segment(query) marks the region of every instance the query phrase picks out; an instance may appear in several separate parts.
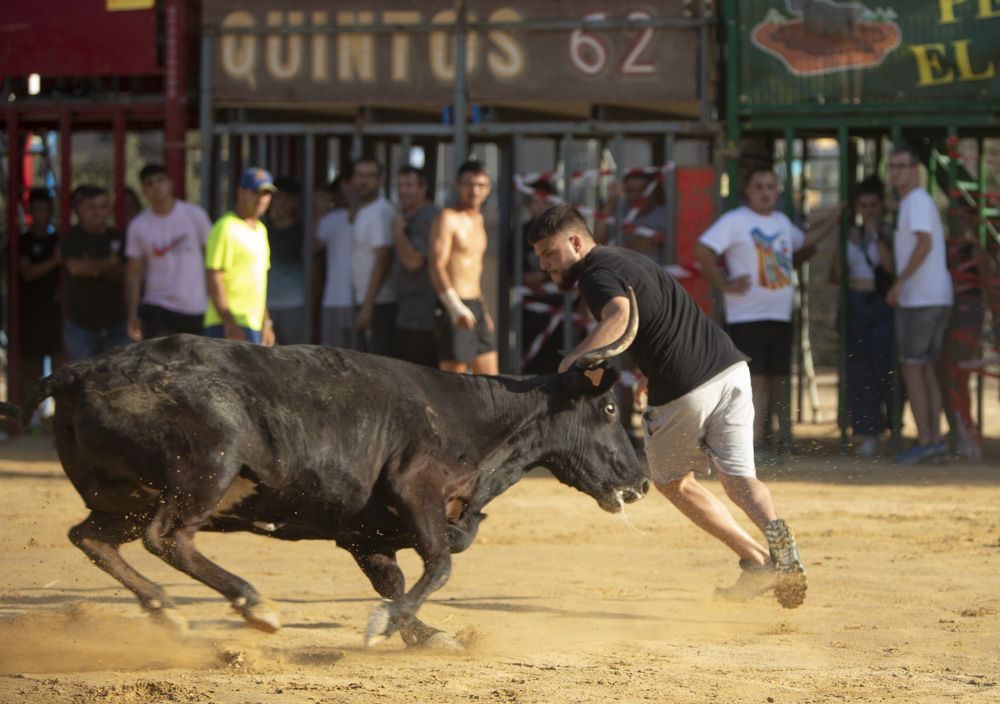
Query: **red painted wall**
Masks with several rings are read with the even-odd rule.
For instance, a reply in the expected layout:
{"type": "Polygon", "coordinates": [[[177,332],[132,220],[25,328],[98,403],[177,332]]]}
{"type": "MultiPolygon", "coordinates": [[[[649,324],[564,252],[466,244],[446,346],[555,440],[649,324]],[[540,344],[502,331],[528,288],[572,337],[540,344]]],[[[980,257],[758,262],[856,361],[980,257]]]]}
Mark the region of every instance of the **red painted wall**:
{"type": "Polygon", "coordinates": [[[47,77],[154,74],[161,70],[157,49],[157,19],[155,10],[133,10],[109,12],[106,8],[106,0],[8,0],[0,3],[0,76],[25,76],[34,73],[47,77]]]}

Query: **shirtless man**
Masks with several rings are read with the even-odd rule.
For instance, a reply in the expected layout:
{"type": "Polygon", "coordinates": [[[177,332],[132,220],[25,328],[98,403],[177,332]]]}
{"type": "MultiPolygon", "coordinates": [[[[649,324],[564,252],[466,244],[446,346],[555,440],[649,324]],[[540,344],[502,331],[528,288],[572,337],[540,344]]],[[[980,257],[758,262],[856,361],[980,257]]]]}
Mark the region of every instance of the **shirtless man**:
{"type": "Polygon", "coordinates": [[[435,334],[438,342],[439,366],[443,370],[463,373],[469,371],[479,374],[495,374],[499,372],[493,321],[482,298],[481,281],[484,255],[487,248],[487,237],[480,208],[491,191],[490,179],[480,162],[470,161],[462,164],[457,172],[457,188],[458,202],[456,208],[444,208],[434,223],[430,245],[431,277],[440,302],[435,312],[435,334]]]}

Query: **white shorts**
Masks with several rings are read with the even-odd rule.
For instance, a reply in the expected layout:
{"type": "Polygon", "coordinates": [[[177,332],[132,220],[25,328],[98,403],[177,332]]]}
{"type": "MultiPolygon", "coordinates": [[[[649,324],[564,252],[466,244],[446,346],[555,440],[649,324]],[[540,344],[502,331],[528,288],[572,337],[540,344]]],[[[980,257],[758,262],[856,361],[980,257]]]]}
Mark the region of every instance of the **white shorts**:
{"type": "Polygon", "coordinates": [[[753,434],[754,413],[749,368],[746,362],[738,362],[683,396],[666,404],[648,408],[644,415],[644,424],[649,437],[646,448],[651,476],[657,482],[664,483],[678,479],[692,471],[710,473],[712,465],[726,475],[755,477],[753,434]]]}

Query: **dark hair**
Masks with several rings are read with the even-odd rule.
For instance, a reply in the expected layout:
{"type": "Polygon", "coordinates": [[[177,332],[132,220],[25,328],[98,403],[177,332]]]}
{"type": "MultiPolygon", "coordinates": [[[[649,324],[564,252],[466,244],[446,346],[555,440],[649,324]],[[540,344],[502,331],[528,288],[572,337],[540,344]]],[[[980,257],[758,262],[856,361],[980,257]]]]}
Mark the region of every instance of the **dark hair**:
{"type": "Polygon", "coordinates": [[[527,241],[530,246],[534,246],[538,242],[569,229],[580,231],[593,238],[586,221],[574,206],[567,203],[562,203],[553,206],[547,210],[532,223],[527,235],[527,241]]]}
{"type": "Polygon", "coordinates": [[[765,173],[774,176],[773,168],[769,165],[761,164],[755,164],[748,169],[744,176],[743,182],[743,186],[745,189],[757,174],[765,173]]]}
{"type": "Polygon", "coordinates": [[[476,160],[469,160],[462,163],[457,170],[456,180],[460,180],[467,173],[474,175],[481,175],[479,174],[489,175],[482,163],[476,160]]]}
{"type": "Polygon", "coordinates": [[[639,179],[643,181],[644,185],[648,185],[653,179],[653,175],[640,170],[631,170],[626,173],[623,179],[623,183],[634,179],[639,179]]]}
{"type": "Polygon", "coordinates": [[[920,159],[919,156],[913,147],[906,143],[901,142],[894,145],[889,156],[896,156],[904,154],[909,155],[911,163],[915,165],[920,163],[920,159]]]}
{"type": "Polygon", "coordinates": [[[144,183],[146,179],[152,176],[160,174],[168,174],[164,166],[160,164],[148,164],[140,170],[139,177],[140,183],[144,183]]]}
{"type": "Polygon", "coordinates": [[[275,179],[274,181],[274,185],[278,192],[293,196],[298,196],[301,192],[301,187],[298,181],[290,177],[283,176],[275,179]]]}
{"type": "Polygon", "coordinates": [[[380,178],[383,174],[383,165],[376,157],[362,157],[351,163],[350,170],[350,175],[353,176],[354,171],[359,164],[368,163],[376,165],[377,169],[377,173],[380,178]]]}
{"type": "Polygon", "coordinates": [[[429,186],[429,182],[427,174],[424,170],[411,165],[404,165],[397,171],[397,176],[410,175],[414,175],[417,177],[419,185],[425,187],[429,186]]]}
{"type": "Polygon", "coordinates": [[[44,202],[49,204],[53,204],[53,198],[48,189],[42,188],[34,188],[29,191],[28,203],[29,207],[36,202],[44,202]]]}
{"type": "Polygon", "coordinates": [[[529,184],[528,184],[531,189],[545,193],[549,195],[557,195],[557,189],[550,179],[539,179],[529,184]]]}
{"type": "Polygon", "coordinates": [[[108,194],[108,189],[90,184],[85,184],[79,186],[73,190],[71,197],[71,201],[74,207],[75,207],[84,201],[108,194]]]}
{"type": "Polygon", "coordinates": [[[883,182],[876,175],[871,175],[857,184],[855,198],[859,197],[863,195],[875,195],[880,201],[884,200],[885,194],[885,190],[883,182]]]}

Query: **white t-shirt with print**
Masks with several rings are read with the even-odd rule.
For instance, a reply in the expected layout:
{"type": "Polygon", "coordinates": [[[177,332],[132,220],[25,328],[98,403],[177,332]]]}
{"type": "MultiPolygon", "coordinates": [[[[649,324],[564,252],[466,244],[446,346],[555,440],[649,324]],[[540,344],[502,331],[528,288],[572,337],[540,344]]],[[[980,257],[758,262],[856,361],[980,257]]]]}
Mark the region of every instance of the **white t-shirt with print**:
{"type": "MultiPolygon", "coordinates": [[[[363,302],[366,295],[375,261],[375,247],[394,247],[392,227],[396,214],[395,208],[383,195],[359,209],[355,215],[354,230],[355,235],[352,259],[352,274],[354,303],[359,305],[363,302]]],[[[395,295],[391,280],[388,276],[375,297],[374,303],[378,304],[395,302],[395,295]]]]}
{"type": "Polygon", "coordinates": [[[203,252],[212,223],[202,208],[178,199],[168,214],[160,215],[148,208],[129,222],[124,256],[143,260],[144,266],[144,291],[142,301],[178,313],[189,315],[200,315],[205,312],[207,304],[204,256],[203,252]]]}
{"type": "Polygon", "coordinates": [[[802,247],[805,241],[805,234],[780,211],[762,216],[745,205],[724,214],[700,237],[699,241],[724,258],[730,278],[750,275],[750,288],[743,294],[725,293],[726,317],[728,323],[740,323],[764,320],[790,321],[792,317],[794,290],[793,281],[793,253],[802,247]]]}
{"type": "Polygon", "coordinates": [[[899,205],[896,234],[894,240],[894,262],[897,273],[905,269],[918,242],[916,232],[930,233],[931,249],[915,273],[901,285],[898,306],[909,308],[936,306],[950,306],[953,302],[953,284],[947,265],[947,249],[941,217],[936,205],[927,191],[921,187],[917,187],[903,198],[899,205]]]}

